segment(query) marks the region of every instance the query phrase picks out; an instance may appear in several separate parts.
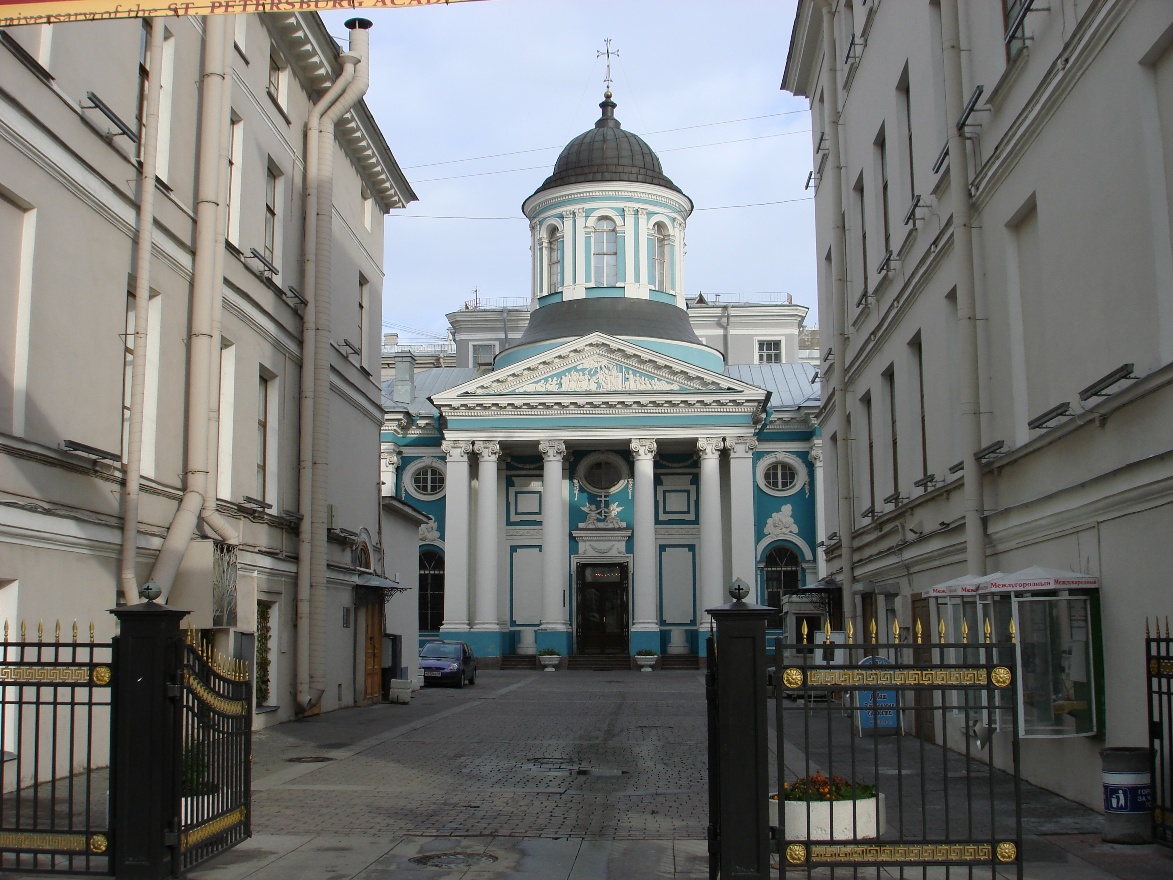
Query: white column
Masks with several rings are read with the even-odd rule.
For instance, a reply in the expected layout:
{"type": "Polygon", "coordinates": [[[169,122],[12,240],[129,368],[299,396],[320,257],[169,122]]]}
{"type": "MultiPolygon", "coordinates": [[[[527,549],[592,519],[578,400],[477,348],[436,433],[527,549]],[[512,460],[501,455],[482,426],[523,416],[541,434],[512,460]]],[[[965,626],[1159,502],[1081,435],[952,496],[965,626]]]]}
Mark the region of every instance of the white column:
{"type": "MultiPolygon", "coordinates": [[[[729,470],[731,507],[729,514],[731,545],[731,581],[739,577],[756,590],[756,562],[755,555],[756,541],[754,507],[753,453],[757,446],[757,441],[751,437],[733,437],[726,440],[730,464],[729,470]]],[[[749,601],[758,601],[756,596],[749,601]]]]}
{"type": "Polygon", "coordinates": [[[683,305],[685,292],[684,263],[685,239],[685,224],[677,218],[674,222],[674,260],[676,268],[674,283],[674,289],[678,302],[683,305]]]}
{"type": "Polygon", "coordinates": [[[562,464],[565,453],[565,443],[555,440],[544,440],[539,443],[539,450],[543,458],[542,531],[543,609],[540,627],[544,630],[564,631],[568,629],[568,614],[563,605],[563,593],[566,588],[565,577],[566,563],[563,538],[565,532],[562,489],[562,464]]]}
{"type": "Polygon", "coordinates": [[[468,456],[472,450],[472,443],[465,441],[445,441],[441,447],[447,457],[445,503],[445,574],[444,621],[440,631],[467,631],[469,624],[469,541],[470,489],[468,456]]]}
{"type": "Polygon", "coordinates": [[[647,295],[650,299],[650,291],[652,287],[652,280],[651,267],[649,263],[647,250],[648,238],[648,226],[647,217],[648,211],[646,207],[638,207],[636,211],[636,258],[640,285],[648,291],[647,295]]]}
{"type": "Polygon", "coordinates": [[[624,209],[624,228],[623,232],[625,245],[625,274],[623,286],[626,291],[635,287],[635,261],[638,244],[638,231],[635,210],[627,205],[624,209]]]}
{"type": "Polygon", "coordinates": [[[530,225],[531,231],[531,299],[535,301],[538,296],[549,292],[546,286],[542,284],[545,262],[545,249],[539,233],[539,225],[537,221],[532,221],[530,225]]]}
{"type": "Polygon", "coordinates": [[[721,505],[720,468],[720,454],[723,444],[721,438],[708,437],[698,439],[698,449],[700,460],[699,510],[700,516],[700,580],[698,586],[698,622],[708,620],[703,610],[724,604],[728,601],[724,584],[722,551],[723,545],[721,505]]]}
{"type": "Polygon", "coordinates": [[[500,444],[494,441],[479,441],[474,445],[478,458],[477,534],[476,551],[476,585],[474,611],[475,629],[497,630],[499,625],[497,614],[498,538],[498,466],[500,454],[500,444]]]}
{"type": "Polygon", "coordinates": [[[575,240],[575,260],[574,264],[575,276],[573,280],[579,297],[585,296],[585,260],[587,256],[585,252],[586,242],[585,217],[585,208],[574,208],[575,224],[574,232],[575,240]]]}
{"type": "MultiPolygon", "coordinates": [[[[823,458],[821,440],[815,440],[808,455],[814,471],[814,489],[816,505],[816,518],[815,522],[817,543],[822,545],[825,540],[826,526],[824,521],[825,511],[825,506],[823,494],[823,458]]],[[[822,579],[826,574],[826,558],[822,547],[816,547],[815,551],[817,578],[822,579]]]]}
{"type": "Polygon", "coordinates": [[[394,497],[396,493],[397,472],[401,461],[400,448],[396,443],[381,443],[381,497],[394,497]]]}
{"type": "Polygon", "coordinates": [[[655,439],[633,439],[630,444],[634,462],[634,506],[633,531],[634,543],[633,612],[632,631],[659,631],[658,586],[655,530],[654,461],[657,447],[655,439]]]}

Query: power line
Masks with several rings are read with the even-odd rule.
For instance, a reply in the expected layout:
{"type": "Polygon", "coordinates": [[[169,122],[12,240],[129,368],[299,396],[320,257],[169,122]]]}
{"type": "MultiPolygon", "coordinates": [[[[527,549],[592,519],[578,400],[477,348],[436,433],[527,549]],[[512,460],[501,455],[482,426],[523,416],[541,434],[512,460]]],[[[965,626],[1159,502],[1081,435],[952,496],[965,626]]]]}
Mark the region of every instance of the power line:
{"type": "MultiPolygon", "coordinates": [[[[390,214],[392,219],[433,219],[483,221],[526,221],[525,217],[520,215],[504,217],[500,216],[433,215],[390,214]]],[[[813,196],[772,201],[731,205],[698,207],[693,210],[697,212],[701,211],[746,208],[777,205],[808,201],[813,201],[813,196]]]]}
{"type": "MultiPolygon", "coordinates": [[[[783,132],[731,140],[663,149],[658,151],[660,153],[719,146],[799,134],[810,134],[810,129],[783,132]]],[[[546,165],[490,171],[476,172],[466,174],[420,180],[413,182],[419,184],[494,175],[501,174],[546,169],[546,165]]]]}
{"type": "MultiPolygon", "coordinates": [[[[408,166],[402,166],[402,170],[412,170],[466,162],[477,161],[551,150],[560,150],[564,144],[546,147],[525,149],[481,156],[454,159],[408,166]]],[[[808,110],[796,110],[730,120],[697,124],[647,132],[649,136],[664,133],[669,133],[730,124],[808,113],[808,110]]]]}

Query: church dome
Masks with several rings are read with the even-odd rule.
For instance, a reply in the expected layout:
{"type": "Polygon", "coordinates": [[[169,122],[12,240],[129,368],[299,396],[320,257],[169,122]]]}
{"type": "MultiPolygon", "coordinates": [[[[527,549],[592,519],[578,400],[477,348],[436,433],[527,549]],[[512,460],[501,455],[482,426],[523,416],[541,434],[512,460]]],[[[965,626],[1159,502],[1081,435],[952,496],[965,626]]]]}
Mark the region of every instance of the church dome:
{"type": "Polygon", "coordinates": [[[612,182],[619,181],[661,186],[684,194],[663,172],[660,160],[642,138],[623,129],[614,114],[616,105],[611,99],[611,92],[607,91],[601,104],[602,114],[594,127],[572,139],[558,157],[553,172],[536,191],[534,195],[560,186],[592,182],[612,182]]]}

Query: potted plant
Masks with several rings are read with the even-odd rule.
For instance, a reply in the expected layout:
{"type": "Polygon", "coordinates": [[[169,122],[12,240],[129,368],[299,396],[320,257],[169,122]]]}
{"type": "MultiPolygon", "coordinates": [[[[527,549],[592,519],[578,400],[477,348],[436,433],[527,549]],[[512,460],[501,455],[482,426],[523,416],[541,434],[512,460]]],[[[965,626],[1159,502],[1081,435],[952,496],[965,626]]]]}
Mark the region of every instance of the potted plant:
{"type": "Polygon", "coordinates": [[[642,649],[637,651],[634,657],[636,664],[641,667],[641,672],[651,672],[658,658],[658,652],[651,649],[642,649]]]}
{"type": "MultiPolygon", "coordinates": [[[[783,832],[786,840],[837,841],[875,839],[886,826],[884,796],[879,793],[875,785],[853,782],[841,776],[825,776],[819,772],[784,785],[781,800],[784,806],[785,827],[783,832]]],[[[769,801],[770,826],[779,827],[779,794],[773,793],[769,801]]]]}
{"type": "Polygon", "coordinates": [[[542,648],[537,653],[537,657],[539,662],[546,672],[554,672],[562,656],[560,652],[553,648],[542,648]]]}

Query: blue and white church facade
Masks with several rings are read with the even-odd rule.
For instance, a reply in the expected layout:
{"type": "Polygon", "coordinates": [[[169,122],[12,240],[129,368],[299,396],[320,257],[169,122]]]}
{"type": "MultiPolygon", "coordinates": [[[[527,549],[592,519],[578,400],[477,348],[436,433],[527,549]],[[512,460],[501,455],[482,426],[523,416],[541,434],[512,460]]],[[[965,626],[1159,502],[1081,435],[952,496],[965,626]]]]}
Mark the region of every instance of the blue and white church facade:
{"type": "Polygon", "coordinates": [[[408,501],[430,518],[420,529],[420,636],[468,641],[485,660],[552,647],[563,654],[703,654],[710,623],[704,609],[725,603],[733,579],[746,581],[758,602],[775,606],[788,636],[840,622],[820,589],[821,445],[813,417],[820,404],[816,369],[800,359],[799,336],[806,309],[792,304],[713,303],[684,297],[684,238],[693,203],[663,172],[659,159],[641,138],[621,128],[608,91],[597,124],[565,146],[551,175],[522,205],[531,229],[532,287],[528,309],[480,309],[452,315],[457,365],[417,370],[409,346],[384,358],[395,371],[384,383],[383,492],[408,501]]]}

